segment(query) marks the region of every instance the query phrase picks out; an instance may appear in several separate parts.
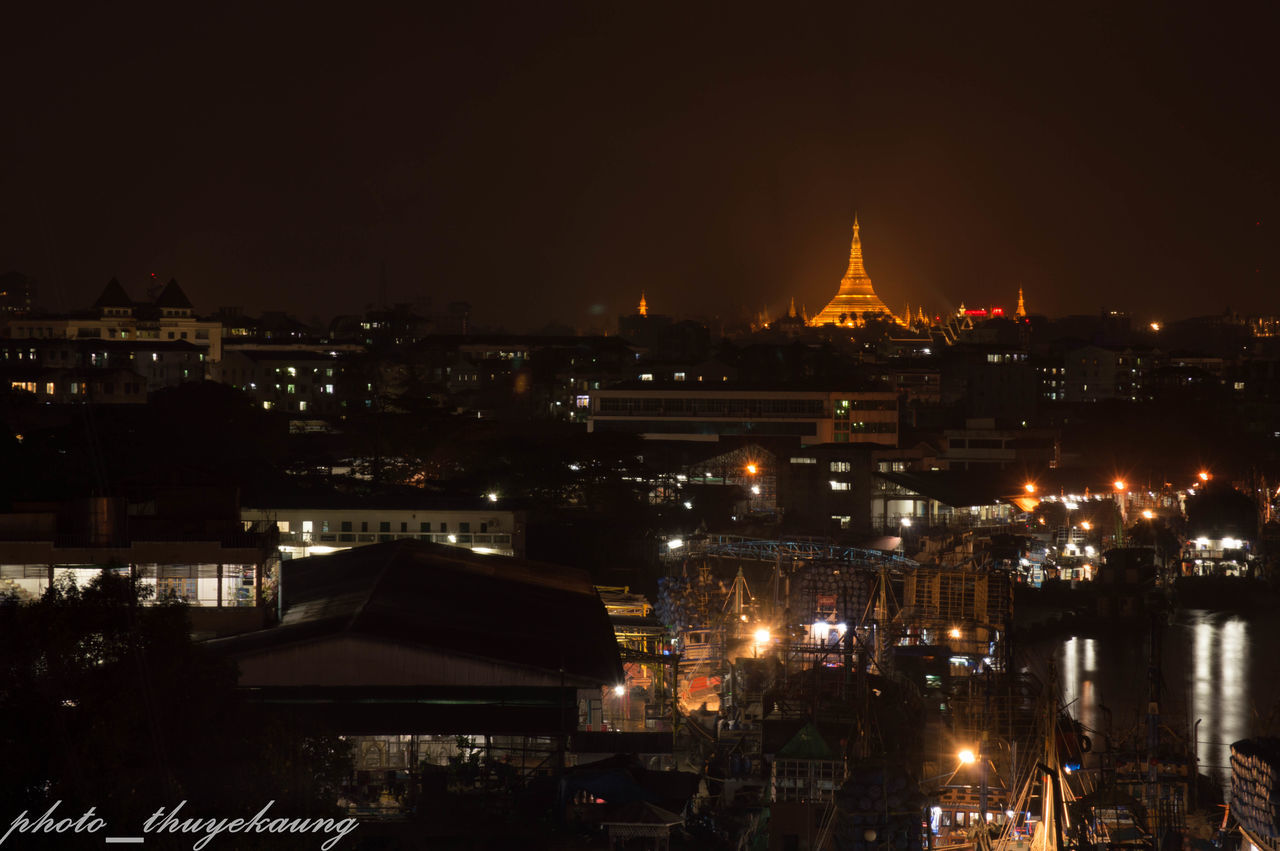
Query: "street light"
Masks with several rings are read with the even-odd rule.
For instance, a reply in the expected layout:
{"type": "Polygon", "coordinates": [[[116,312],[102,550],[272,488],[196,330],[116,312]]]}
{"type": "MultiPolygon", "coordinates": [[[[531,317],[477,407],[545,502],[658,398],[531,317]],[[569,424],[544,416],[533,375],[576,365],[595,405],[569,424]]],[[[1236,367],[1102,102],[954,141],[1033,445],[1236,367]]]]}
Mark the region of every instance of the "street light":
{"type": "Polygon", "coordinates": [[[1036,485],[1032,482],[1027,482],[1024,486],[1025,491],[1029,494],[1034,494],[1036,491],[1036,485]]]}
{"type": "Polygon", "coordinates": [[[973,751],[969,748],[965,748],[958,752],[957,756],[960,762],[965,765],[972,764],[976,761],[976,757],[973,751]]]}
{"type": "Polygon", "coordinates": [[[746,466],[747,473],[751,475],[756,475],[758,471],[758,466],[754,463],[748,463],[746,466]]]}
{"type": "Polygon", "coordinates": [[[1127,489],[1127,485],[1125,481],[1121,479],[1116,479],[1113,483],[1115,490],[1119,492],[1123,492],[1127,489]]]}

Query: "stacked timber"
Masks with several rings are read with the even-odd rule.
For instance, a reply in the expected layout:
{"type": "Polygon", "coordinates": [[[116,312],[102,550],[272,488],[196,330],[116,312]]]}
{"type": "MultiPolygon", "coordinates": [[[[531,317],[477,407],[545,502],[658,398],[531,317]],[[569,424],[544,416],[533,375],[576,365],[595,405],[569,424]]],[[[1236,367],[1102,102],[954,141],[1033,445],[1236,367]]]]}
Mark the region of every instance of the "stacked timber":
{"type": "Polygon", "coordinates": [[[1231,814],[1240,826],[1263,838],[1280,838],[1280,739],[1268,737],[1240,740],[1231,745],[1231,814]]]}
{"type": "Polygon", "coordinates": [[[806,624],[834,617],[852,624],[859,622],[867,610],[877,577],[875,572],[844,564],[838,565],[810,562],[803,565],[791,582],[791,607],[798,621],[806,624]]]}
{"type": "MultiPolygon", "coordinates": [[[[695,582],[683,576],[658,578],[658,597],[654,610],[659,619],[674,633],[678,635],[693,627],[705,626],[708,614],[706,610],[705,595],[695,582]]],[[[722,587],[716,590],[723,591],[722,587]]]]}
{"type": "Polygon", "coordinates": [[[834,831],[835,847],[841,851],[902,851],[921,848],[923,815],[926,800],[904,766],[882,760],[870,760],[850,766],[848,778],[836,794],[837,819],[834,831]]]}

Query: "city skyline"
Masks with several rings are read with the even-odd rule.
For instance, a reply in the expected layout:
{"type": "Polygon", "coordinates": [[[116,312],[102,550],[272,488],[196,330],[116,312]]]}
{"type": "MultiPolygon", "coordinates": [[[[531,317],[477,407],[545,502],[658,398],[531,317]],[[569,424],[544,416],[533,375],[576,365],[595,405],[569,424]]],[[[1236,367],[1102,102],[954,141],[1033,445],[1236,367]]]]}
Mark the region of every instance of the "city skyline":
{"type": "Polygon", "coordinates": [[[631,312],[642,291],[654,312],[735,320],[797,304],[815,312],[835,294],[848,257],[848,230],[857,212],[876,291],[894,312],[907,303],[940,314],[964,304],[1012,306],[1021,287],[1031,312],[1053,316],[1120,309],[1143,321],[1218,313],[1273,314],[1277,120],[1262,108],[1274,91],[1262,44],[1273,11],[1246,5],[1227,17],[1091,6],[1076,13],[938,9],[921,16],[883,9],[667,16],[594,8],[521,9],[291,14],[232,6],[169,17],[90,10],[60,20],[29,9],[16,30],[28,37],[3,60],[15,132],[0,143],[8,199],[0,264],[38,280],[40,302],[54,311],[82,308],[115,276],[136,299],[149,276],[178,279],[202,313],[228,305],[325,317],[381,302],[470,300],[479,324],[524,331],[554,321],[584,329],[631,312]]]}

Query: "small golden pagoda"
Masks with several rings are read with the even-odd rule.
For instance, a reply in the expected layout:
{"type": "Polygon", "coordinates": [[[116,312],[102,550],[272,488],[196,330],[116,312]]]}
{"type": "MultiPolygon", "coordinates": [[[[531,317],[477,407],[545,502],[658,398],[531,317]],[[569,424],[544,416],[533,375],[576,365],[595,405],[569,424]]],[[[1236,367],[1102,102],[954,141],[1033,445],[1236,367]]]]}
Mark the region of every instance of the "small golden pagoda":
{"type": "Polygon", "coordinates": [[[864,268],[858,221],[855,216],[848,268],[840,283],[839,291],[827,306],[811,320],[811,324],[817,326],[832,324],[851,327],[863,325],[865,313],[877,314],[888,320],[899,322],[875,292],[871,281],[864,268]]]}

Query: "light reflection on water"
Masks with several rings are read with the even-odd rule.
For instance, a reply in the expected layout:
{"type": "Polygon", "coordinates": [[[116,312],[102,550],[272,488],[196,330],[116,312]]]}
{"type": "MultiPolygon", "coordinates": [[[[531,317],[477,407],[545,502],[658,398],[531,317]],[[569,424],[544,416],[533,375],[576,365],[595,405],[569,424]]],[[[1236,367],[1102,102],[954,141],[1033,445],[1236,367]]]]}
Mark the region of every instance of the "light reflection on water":
{"type": "MultiPolygon", "coordinates": [[[[1160,697],[1161,712],[1169,726],[1195,741],[1202,771],[1225,783],[1229,775],[1230,743],[1252,735],[1280,733],[1280,728],[1268,722],[1280,701],[1280,617],[1272,613],[1241,614],[1186,610],[1177,612],[1163,633],[1163,691],[1160,697]]],[[[1133,628],[1102,633],[1090,637],[1074,636],[1033,644],[1028,662],[1049,657],[1055,662],[1063,700],[1086,727],[1099,733],[1091,736],[1100,747],[1107,727],[1109,710],[1112,737],[1122,736],[1143,721],[1147,710],[1149,631],[1136,622],[1133,628]]]]}

